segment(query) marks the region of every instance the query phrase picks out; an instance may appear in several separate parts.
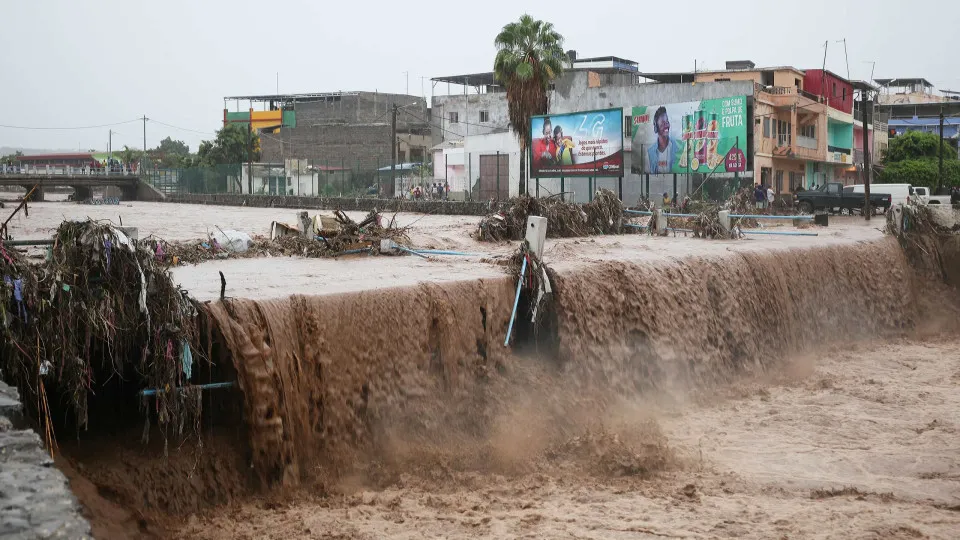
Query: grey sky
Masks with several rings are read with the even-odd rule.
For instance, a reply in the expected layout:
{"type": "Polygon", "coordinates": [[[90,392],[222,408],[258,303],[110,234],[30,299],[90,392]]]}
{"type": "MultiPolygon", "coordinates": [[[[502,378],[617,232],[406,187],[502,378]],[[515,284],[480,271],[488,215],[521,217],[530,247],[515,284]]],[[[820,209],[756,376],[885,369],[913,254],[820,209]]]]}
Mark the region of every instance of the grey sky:
{"type": "MultiPolygon", "coordinates": [[[[421,93],[421,76],[428,99],[432,76],[490,71],[494,52],[492,41],[499,29],[525,11],[516,0],[487,0],[481,3],[450,2],[322,1],[171,0],[147,2],[136,0],[11,0],[4,3],[0,37],[0,125],[62,127],[108,124],[146,116],[167,124],[211,133],[220,127],[224,96],[275,92],[278,74],[280,92],[356,90],[405,91],[408,70],[410,94],[421,93]]],[[[759,0],[636,2],[619,3],[554,0],[525,8],[533,16],[550,21],[581,56],[617,55],[639,62],[641,71],[691,70],[695,60],[709,68],[721,68],[727,59],[752,59],[759,65],[792,65],[802,69],[822,66],[825,41],[830,41],[826,67],[843,75],[847,71],[841,39],[847,38],[851,78],[866,79],[875,60],[875,77],[926,77],[939,88],[960,90],[958,66],[960,3],[955,0],[929,0],[925,2],[816,0],[788,3],[759,0]]],[[[109,127],[67,131],[0,128],[0,145],[33,148],[106,148],[109,127]]],[[[204,135],[147,122],[147,145],[153,147],[165,135],[184,140],[194,151],[204,135]]],[[[142,146],[142,124],[132,123],[115,127],[114,147],[142,146]]]]}

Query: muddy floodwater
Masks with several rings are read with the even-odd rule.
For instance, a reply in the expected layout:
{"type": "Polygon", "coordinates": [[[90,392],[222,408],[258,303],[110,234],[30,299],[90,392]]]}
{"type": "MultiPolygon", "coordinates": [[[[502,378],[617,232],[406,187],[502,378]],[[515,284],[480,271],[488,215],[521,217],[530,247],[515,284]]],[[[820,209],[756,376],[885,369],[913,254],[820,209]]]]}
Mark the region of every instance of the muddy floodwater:
{"type": "Polygon", "coordinates": [[[960,341],[932,339],[830,349],[791,360],[781,374],[745,381],[709,392],[667,394],[625,405],[632,412],[614,435],[628,438],[634,428],[646,433],[648,422],[656,422],[677,460],[654,478],[597,478],[579,474],[573,463],[541,463],[538,472],[516,476],[436,471],[432,476],[406,475],[396,484],[381,490],[343,483],[340,495],[322,498],[293,493],[284,501],[251,500],[200,518],[194,517],[178,532],[180,538],[331,538],[354,539],[397,538],[851,538],[955,538],[960,528],[960,461],[957,456],[960,401],[960,341]]]}

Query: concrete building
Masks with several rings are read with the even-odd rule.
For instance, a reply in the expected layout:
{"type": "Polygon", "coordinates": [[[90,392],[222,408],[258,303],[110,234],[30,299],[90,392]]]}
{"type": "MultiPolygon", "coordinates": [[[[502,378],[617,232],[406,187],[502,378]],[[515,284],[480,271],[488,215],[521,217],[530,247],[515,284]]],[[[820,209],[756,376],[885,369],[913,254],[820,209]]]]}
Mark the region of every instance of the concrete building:
{"type": "Polygon", "coordinates": [[[419,162],[427,158],[432,142],[427,103],[422,97],[399,94],[383,94],[375,92],[333,92],[328,93],[239,96],[225,98],[225,105],[234,104],[236,111],[231,112],[225,107],[224,122],[251,126],[259,131],[261,142],[261,161],[284,164],[288,159],[308,160],[314,167],[348,169],[356,172],[371,171],[391,163],[394,144],[397,148],[397,163],[412,161],[419,162]],[[397,111],[397,130],[394,139],[391,124],[395,106],[397,111]],[[248,106],[240,111],[241,102],[248,106]]]}
{"type": "Polygon", "coordinates": [[[778,194],[784,195],[800,187],[806,188],[832,181],[843,181],[844,174],[853,166],[853,117],[852,113],[853,87],[848,81],[829,71],[803,70],[788,66],[757,68],[752,61],[729,61],[724,70],[671,73],[640,74],[645,79],[666,83],[695,83],[741,81],[752,84],[752,116],[750,123],[752,129],[751,146],[754,154],[748,157],[756,181],[772,186],[778,194]]]}
{"type": "MultiPolygon", "coordinates": [[[[624,200],[635,202],[642,194],[678,191],[682,194],[693,188],[698,176],[679,178],[675,175],[654,175],[631,172],[633,159],[631,148],[633,107],[658,103],[675,103],[736,96],[753,96],[753,83],[732,81],[701,85],[679,84],[641,84],[635,62],[611,56],[573,60],[570,67],[551,87],[548,114],[559,114],[598,109],[621,108],[624,119],[624,174],[622,186],[624,200]]],[[[490,73],[435,78],[433,83],[446,83],[451,87],[456,86],[458,91],[449,95],[435,95],[432,102],[434,135],[441,140],[464,140],[466,173],[473,193],[495,194],[496,171],[500,171],[501,182],[505,176],[510,178],[509,196],[519,193],[519,146],[510,128],[506,95],[490,73]],[[500,154],[499,166],[496,157],[498,149],[500,154]]],[[[587,201],[590,196],[590,184],[586,178],[565,179],[561,188],[561,179],[530,180],[529,192],[545,196],[563,192],[570,194],[575,201],[587,201]]],[[[594,188],[607,188],[617,192],[622,188],[619,178],[603,178],[595,180],[594,188]]]]}

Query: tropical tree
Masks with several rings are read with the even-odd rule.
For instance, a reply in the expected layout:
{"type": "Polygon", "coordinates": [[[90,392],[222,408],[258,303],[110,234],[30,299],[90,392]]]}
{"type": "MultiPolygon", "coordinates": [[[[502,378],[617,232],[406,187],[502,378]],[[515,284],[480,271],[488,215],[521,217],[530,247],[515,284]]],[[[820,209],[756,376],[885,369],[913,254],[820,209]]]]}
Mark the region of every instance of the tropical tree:
{"type": "Polygon", "coordinates": [[[532,116],[546,114],[549,106],[549,89],[551,82],[561,74],[565,65],[566,57],[563,48],[563,37],[556,31],[551,23],[534,19],[525,13],[518,21],[505,25],[494,41],[497,51],[494,66],[495,79],[506,89],[511,128],[519,140],[521,152],[520,157],[521,174],[519,191],[526,194],[526,153],[531,143],[530,122],[532,116]]]}
{"type": "MultiPolygon", "coordinates": [[[[229,176],[233,176],[239,184],[240,180],[242,163],[248,161],[255,162],[260,160],[260,140],[258,132],[250,132],[246,126],[238,124],[227,124],[217,132],[217,138],[213,141],[202,141],[198,150],[198,157],[201,164],[206,167],[211,167],[217,165],[228,165],[230,172],[229,176]]],[[[252,193],[252,178],[248,178],[249,189],[252,193]]]]}
{"type": "Polygon", "coordinates": [[[937,187],[941,183],[939,158],[941,152],[944,156],[942,185],[947,186],[960,185],[960,162],[957,158],[956,151],[947,141],[940,142],[939,135],[932,133],[911,131],[891,139],[883,158],[884,168],[879,178],[881,183],[907,183],[917,186],[937,187]]]}

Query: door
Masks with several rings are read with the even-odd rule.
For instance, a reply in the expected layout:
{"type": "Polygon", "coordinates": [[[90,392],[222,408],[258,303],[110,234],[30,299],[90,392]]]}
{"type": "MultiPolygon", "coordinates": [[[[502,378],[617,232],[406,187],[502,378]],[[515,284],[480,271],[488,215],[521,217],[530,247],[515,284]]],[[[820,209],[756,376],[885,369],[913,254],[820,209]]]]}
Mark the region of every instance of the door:
{"type": "Polygon", "coordinates": [[[841,184],[837,183],[831,183],[826,186],[827,202],[826,207],[831,208],[842,207],[842,199],[841,184]]]}
{"type": "Polygon", "coordinates": [[[479,191],[478,196],[480,200],[507,200],[509,196],[510,154],[479,155],[480,164],[479,191]]]}

